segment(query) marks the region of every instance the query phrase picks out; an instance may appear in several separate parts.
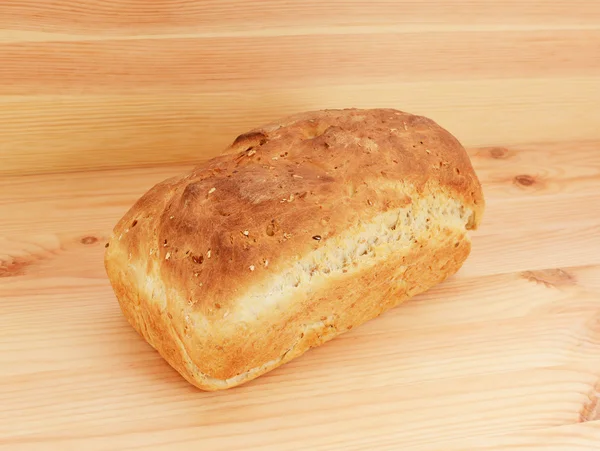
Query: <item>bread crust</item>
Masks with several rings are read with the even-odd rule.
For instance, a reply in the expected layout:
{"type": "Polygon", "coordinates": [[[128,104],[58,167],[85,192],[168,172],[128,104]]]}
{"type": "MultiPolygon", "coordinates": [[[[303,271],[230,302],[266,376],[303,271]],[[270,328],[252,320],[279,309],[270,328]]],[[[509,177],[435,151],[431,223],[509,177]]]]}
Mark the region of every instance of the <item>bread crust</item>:
{"type": "Polygon", "coordinates": [[[483,192],[465,150],[453,136],[430,119],[391,109],[313,111],[292,116],[241,135],[223,153],[189,172],[157,184],[141,197],[115,226],[106,251],[105,266],[122,311],[134,328],[188,381],[205,391],[229,388],[248,381],[357,326],[445,279],[459,269],[471,250],[467,230],[477,228],[484,210],[483,192]]]}

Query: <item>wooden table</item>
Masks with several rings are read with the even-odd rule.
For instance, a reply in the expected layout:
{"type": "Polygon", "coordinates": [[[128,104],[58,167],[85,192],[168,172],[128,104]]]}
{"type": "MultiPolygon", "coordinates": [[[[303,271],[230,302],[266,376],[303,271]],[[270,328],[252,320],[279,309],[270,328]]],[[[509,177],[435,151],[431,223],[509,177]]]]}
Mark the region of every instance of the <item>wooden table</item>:
{"type": "Polygon", "coordinates": [[[513,1],[345,2],[290,1],[230,2],[92,2],[65,0],[48,4],[31,0],[0,4],[0,450],[8,450],[361,450],[596,450],[600,448],[600,8],[597,0],[528,2],[513,1]],[[192,388],[125,323],[104,272],[102,257],[109,229],[135,200],[153,184],[217,153],[238,132],[293,111],[336,106],[390,106],[433,117],[466,144],[488,200],[482,229],[473,234],[473,252],[461,272],[434,289],[249,384],[225,392],[205,393],[192,388]]]}

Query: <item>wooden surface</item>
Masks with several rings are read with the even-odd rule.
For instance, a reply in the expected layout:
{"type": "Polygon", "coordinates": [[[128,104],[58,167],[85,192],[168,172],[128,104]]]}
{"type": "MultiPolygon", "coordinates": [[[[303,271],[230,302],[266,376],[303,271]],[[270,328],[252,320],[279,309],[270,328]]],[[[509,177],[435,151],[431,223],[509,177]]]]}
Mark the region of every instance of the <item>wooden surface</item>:
{"type": "Polygon", "coordinates": [[[196,162],[215,154],[239,131],[289,113],[317,108],[390,106],[429,116],[447,126],[468,146],[512,145],[533,142],[600,139],[600,2],[596,0],[427,0],[423,1],[373,0],[222,0],[1,0],[0,9],[0,175],[150,165],[159,163],[196,162]]]}
{"type": "Polygon", "coordinates": [[[460,0],[400,1],[138,1],[0,1],[0,451],[39,450],[372,450],[459,451],[470,450],[575,451],[600,449],[600,107],[600,3],[595,0],[574,1],[460,0]],[[102,267],[103,244],[113,224],[140,195],[159,181],[219,152],[239,132],[289,112],[335,106],[390,106],[431,116],[465,142],[485,190],[488,206],[481,230],[473,235],[473,253],[459,274],[434,289],[247,385],[226,392],[204,393],[193,389],[135,333],[122,316],[102,267]]]}

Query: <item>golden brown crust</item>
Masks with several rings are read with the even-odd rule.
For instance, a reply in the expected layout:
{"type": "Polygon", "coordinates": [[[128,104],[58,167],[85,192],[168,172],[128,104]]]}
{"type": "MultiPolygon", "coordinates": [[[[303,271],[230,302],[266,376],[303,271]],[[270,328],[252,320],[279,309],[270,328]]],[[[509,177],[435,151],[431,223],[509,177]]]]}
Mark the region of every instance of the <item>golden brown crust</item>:
{"type": "Polygon", "coordinates": [[[386,310],[408,296],[424,290],[458,270],[470,248],[464,230],[478,227],[484,207],[482,191],[465,150],[452,135],[429,119],[389,109],[309,111],[240,135],[223,155],[206,162],[189,173],[158,184],[144,195],[117,224],[106,253],[106,268],[126,318],[189,381],[204,389],[226,388],[254,378],[319,343],[386,310]],[[294,292],[277,278],[308,258],[331,259],[332,245],[352,238],[363,225],[406,209],[434,205],[437,210],[456,200],[461,209],[447,214],[465,221],[460,224],[436,216],[435,226],[414,229],[429,242],[407,246],[406,236],[402,235],[402,252],[382,259],[374,254],[354,262],[350,270],[318,269],[318,276],[296,282],[294,292]],[[406,267],[400,286],[388,281],[398,276],[399,267],[406,267]],[[373,289],[377,284],[387,283],[386,289],[373,289]],[[443,268],[434,268],[440,262],[450,262],[443,268]]]}

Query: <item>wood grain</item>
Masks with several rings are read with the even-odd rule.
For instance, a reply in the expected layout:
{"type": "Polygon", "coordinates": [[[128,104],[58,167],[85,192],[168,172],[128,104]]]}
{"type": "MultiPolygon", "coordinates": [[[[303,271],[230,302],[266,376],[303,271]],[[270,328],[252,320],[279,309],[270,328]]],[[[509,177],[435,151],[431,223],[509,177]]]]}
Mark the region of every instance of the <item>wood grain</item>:
{"type": "Polygon", "coordinates": [[[0,6],[0,450],[291,450],[594,451],[600,442],[600,106],[600,3],[595,0],[496,1],[478,0],[376,1],[260,0],[256,1],[4,0],[0,6]],[[387,106],[427,115],[449,129],[465,144],[486,193],[487,209],[481,229],[473,234],[473,252],[459,273],[434,289],[249,384],[225,392],[205,393],[193,389],[127,325],[107,280],[102,261],[105,240],[118,218],[152,185],[218,153],[240,132],[288,113],[323,107],[364,107],[387,106]]]}
{"type": "Polygon", "coordinates": [[[528,1],[506,0],[498,2],[479,0],[428,0],[417,2],[382,0],[371,1],[366,8],[363,0],[289,0],[284,3],[276,0],[258,0],[250,3],[244,0],[213,1],[165,1],[149,3],[143,0],[115,0],[108,2],[99,1],[65,0],[46,3],[35,0],[4,0],[0,6],[0,26],[8,37],[18,31],[34,34],[69,36],[109,35],[124,36],[194,33],[221,33],[228,34],[256,32],[263,34],[299,33],[304,30],[325,29],[334,34],[344,27],[361,27],[371,33],[386,26],[403,27],[421,30],[426,26],[438,29],[457,27],[510,28],[526,27],[533,28],[597,27],[600,16],[600,7],[595,0],[579,0],[569,3],[559,0],[528,1]]]}
{"type": "Polygon", "coordinates": [[[0,183],[0,216],[4,219],[0,233],[0,297],[3,303],[0,341],[0,448],[10,450],[51,449],[150,449],[197,448],[222,450],[245,449],[413,449],[423,451],[446,449],[594,450],[600,438],[600,366],[600,217],[595,213],[600,205],[600,142],[477,148],[468,150],[488,197],[488,212],[481,230],[474,235],[474,252],[458,275],[408,303],[245,386],[222,393],[201,393],[191,387],[136,335],[123,318],[105,276],[102,261],[104,239],[113,224],[132,202],[155,182],[186,169],[181,166],[9,177],[0,183]]]}
{"type": "Polygon", "coordinates": [[[322,85],[348,84],[360,80],[366,84],[376,82],[528,77],[557,76],[600,75],[600,30],[535,31],[502,31],[502,39],[498,39],[498,32],[476,31],[431,32],[426,34],[404,33],[280,36],[226,38],[179,38],[27,43],[0,43],[0,57],[3,62],[3,83],[0,94],[109,93],[143,92],[148,90],[186,92],[199,90],[211,92],[235,90],[241,86],[263,88],[273,85],[286,88],[322,85]]]}
{"type": "Polygon", "coordinates": [[[240,133],[263,122],[297,111],[335,107],[391,106],[432,117],[454,132],[468,146],[498,145],[599,139],[600,104],[600,7],[596,0],[531,2],[474,0],[384,1],[273,1],[166,1],[114,0],[109,2],[73,0],[47,1],[2,1],[0,11],[0,175],[121,167],[198,161],[216,154],[240,133]]]}

